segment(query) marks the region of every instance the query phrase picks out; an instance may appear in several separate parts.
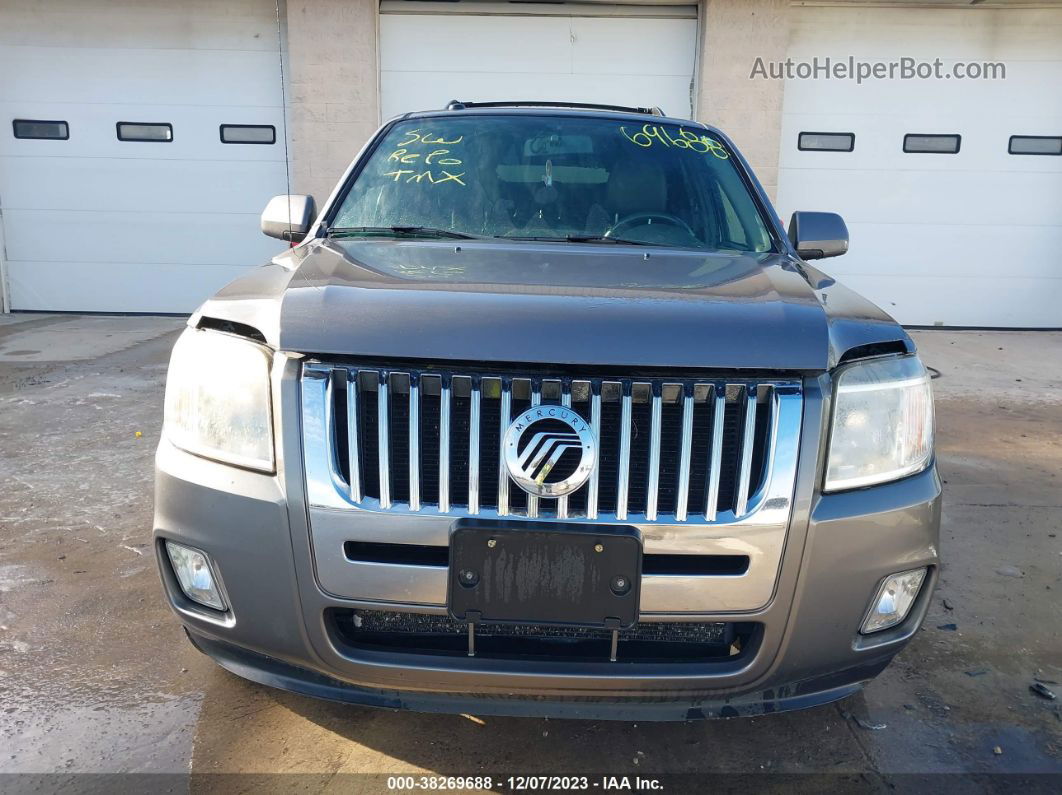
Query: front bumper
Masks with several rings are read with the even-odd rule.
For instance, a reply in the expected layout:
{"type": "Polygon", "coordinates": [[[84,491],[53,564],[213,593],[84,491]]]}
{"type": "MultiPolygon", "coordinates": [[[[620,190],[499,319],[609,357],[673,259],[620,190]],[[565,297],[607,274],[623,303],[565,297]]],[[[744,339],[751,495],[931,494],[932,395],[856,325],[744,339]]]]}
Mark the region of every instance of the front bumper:
{"type": "MultiPolygon", "coordinates": [[[[157,555],[167,597],[196,644],[230,670],[254,680],[306,694],[390,708],[499,714],[651,719],[680,719],[762,713],[810,706],[847,696],[880,671],[917,631],[925,615],[937,577],[941,489],[935,467],[901,481],[852,492],[823,495],[817,489],[829,390],[824,378],[807,384],[792,511],[771,598],[756,610],[643,614],[642,621],[740,622],[757,626],[755,644],[736,657],[718,660],[655,663],[443,656],[358,649],[338,642],[329,617],[333,611],[360,608],[440,614],[446,609],[436,604],[362,601],[329,593],[320,584],[302,477],[300,423],[295,408],[276,413],[277,475],[269,475],[237,469],[184,453],[163,440],[158,450],[154,529],[157,555]],[[212,557],[230,610],[220,614],[192,603],[181,593],[162,547],[166,538],[202,549],[212,557]],[[897,627],[866,637],[857,633],[871,599],[887,575],[924,565],[930,573],[907,619],[897,627]]],[[[277,366],[274,406],[293,407],[299,403],[295,361],[277,366]]]]}
{"type": "MultiPolygon", "coordinates": [[[[846,696],[882,669],[916,632],[925,615],[936,579],[940,486],[934,469],[900,482],[860,492],[817,497],[801,527],[791,530],[775,596],[768,606],[752,614],[689,616],[685,619],[758,622],[764,628],[756,651],[737,663],[656,665],[612,663],[528,663],[517,660],[404,658],[373,653],[354,653],[335,644],[326,625],[326,611],[356,604],[327,595],[316,585],[304,509],[285,500],[283,478],[239,471],[182,453],[164,443],[159,454],[156,539],[172,539],[206,550],[215,561],[231,611],[222,615],[196,606],[181,594],[164,554],[158,558],[168,599],[199,646],[232,671],[260,682],[312,695],[385,707],[500,714],[661,719],[753,714],[810,706],[846,696]],[[856,632],[868,604],[883,576],[924,565],[932,570],[907,621],[895,628],[866,638],[856,632]]],[[[431,612],[422,607],[408,606],[413,612],[431,612]]]]}
{"type": "Polygon", "coordinates": [[[555,698],[524,696],[495,696],[373,689],[338,680],[320,672],[301,667],[212,638],[188,631],[188,637],[197,648],[227,670],[251,681],[291,692],[318,698],[384,709],[440,713],[606,720],[668,721],[755,716],[814,707],[844,698],[856,692],[887,665],[891,657],[868,660],[858,667],[790,684],[728,697],[678,695],[670,698],[633,698],[606,700],[582,698],[555,698]]]}

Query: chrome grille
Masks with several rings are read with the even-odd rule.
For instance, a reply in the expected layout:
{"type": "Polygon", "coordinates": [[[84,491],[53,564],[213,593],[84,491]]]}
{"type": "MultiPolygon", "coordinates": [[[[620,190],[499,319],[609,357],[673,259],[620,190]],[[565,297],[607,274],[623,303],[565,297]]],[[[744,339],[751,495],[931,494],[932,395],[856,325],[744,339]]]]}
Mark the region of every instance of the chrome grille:
{"type": "MultiPolygon", "coordinates": [[[[313,363],[303,366],[302,398],[308,490],[311,504],[326,507],[356,506],[373,510],[462,515],[612,521],[722,522],[740,520],[756,511],[768,489],[780,443],[791,461],[799,432],[802,399],[799,381],[768,379],[557,377],[505,372],[485,373],[313,363]],[[599,446],[599,460],[586,484],[568,496],[557,499],[529,496],[508,477],[500,442],[513,417],[539,404],[569,406],[589,423],[599,446]]],[[[792,467],[785,467],[789,483],[780,486],[791,493],[792,467]]]]}

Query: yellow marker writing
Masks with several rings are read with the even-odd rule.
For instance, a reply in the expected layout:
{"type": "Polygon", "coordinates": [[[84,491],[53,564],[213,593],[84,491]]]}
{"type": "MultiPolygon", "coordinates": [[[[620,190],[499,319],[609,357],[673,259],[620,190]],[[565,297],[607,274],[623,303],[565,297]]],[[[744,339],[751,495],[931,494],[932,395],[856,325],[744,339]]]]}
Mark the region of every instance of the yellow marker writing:
{"type": "Polygon", "coordinates": [[[447,141],[439,136],[433,136],[426,132],[422,133],[419,128],[405,132],[407,139],[398,144],[399,147],[408,147],[418,142],[427,145],[455,145],[459,143],[463,140],[463,135],[451,141],[447,141]]]}
{"type": "MultiPolygon", "coordinates": [[[[425,163],[431,164],[436,156],[439,156],[450,153],[450,149],[437,149],[429,153],[425,158],[425,163]]],[[[441,165],[459,165],[464,161],[454,158],[441,158],[436,162],[441,165]]]]}
{"type": "Polygon", "coordinates": [[[436,184],[440,184],[444,182],[454,181],[461,185],[466,185],[460,178],[460,177],[464,176],[465,171],[459,174],[453,174],[442,169],[442,174],[445,175],[443,179],[436,180],[436,184]]]}
{"type": "Polygon", "coordinates": [[[729,159],[729,153],[721,143],[704,134],[699,135],[683,128],[679,129],[677,138],[670,134],[667,129],[657,125],[645,124],[641,129],[632,133],[624,126],[620,126],[620,131],[629,141],[642,148],[650,148],[657,142],[668,148],[678,148],[699,153],[710,153],[720,159],[729,159]]]}
{"type": "Polygon", "coordinates": [[[403,148],[399,148],[388,156],[388,162],[396,161],[405,164],[411,163],[420,157],[420,153],[411,153],[407,154],[407,149],[403,148]]]}
{"type": "Polygon", "coordinates": [[[440,184],[453,181],[462,186],[466,186],[465,182],[460,178],[464,176],[465,172],[455,174],[445,170],[440,170],[441,176],[437,179],[432,170],[426,170],[418,173],[415,169],[399,169],[382,174],[386,177],[392,177],[394,182],[404,181],[406,184],[426,182],[430,184],[440,184]]]}

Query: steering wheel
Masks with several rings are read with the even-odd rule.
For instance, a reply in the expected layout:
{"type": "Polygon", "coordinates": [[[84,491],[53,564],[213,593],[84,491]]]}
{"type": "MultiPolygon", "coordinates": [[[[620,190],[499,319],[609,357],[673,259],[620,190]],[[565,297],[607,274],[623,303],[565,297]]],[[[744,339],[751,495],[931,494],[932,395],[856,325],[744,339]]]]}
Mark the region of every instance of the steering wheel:
{"type": "Polygon", "coordinates": [[[644,221],[660,220],[669,225],[681,228],[687,232],[691,237],[697,238],[689,224],[682,219],[674,215],[660,212],[643,212],[630,214],[619,220],[605,233],[604,237],[612,237],[620,230],[637,224],[644,221]]]}

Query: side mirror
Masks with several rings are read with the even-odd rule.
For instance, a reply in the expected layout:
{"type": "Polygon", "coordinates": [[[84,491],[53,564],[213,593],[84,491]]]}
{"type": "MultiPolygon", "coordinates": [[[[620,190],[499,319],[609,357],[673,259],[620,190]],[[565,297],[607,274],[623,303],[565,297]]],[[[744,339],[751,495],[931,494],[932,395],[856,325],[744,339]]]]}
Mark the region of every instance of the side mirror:
{"type": "Polygon", "coordinates": [[[807,260],[839,256],[847,253],[849,238],[847,226],[839,214],[823,212],[798,211],[793,213],[788,230],[788,236],[801,258],[807,260]]]}
{"type": "Polygon", "coordinates": [[[265,235],[287,241],[298,242],[303,240],[316,218],[316,205],[312,196],[291,194],[275,196],[268,203],[261,216],[261,230],[265,235]]]}

